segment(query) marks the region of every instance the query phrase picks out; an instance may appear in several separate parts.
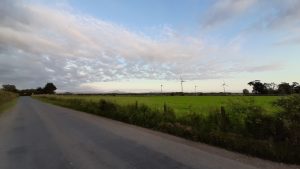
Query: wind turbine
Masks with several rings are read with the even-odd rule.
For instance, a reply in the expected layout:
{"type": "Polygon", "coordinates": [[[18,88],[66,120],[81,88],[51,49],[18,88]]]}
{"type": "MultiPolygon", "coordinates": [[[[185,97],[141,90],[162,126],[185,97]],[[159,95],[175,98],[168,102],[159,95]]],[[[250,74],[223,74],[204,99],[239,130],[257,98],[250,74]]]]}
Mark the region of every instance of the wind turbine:
{"type": "Polygon", "coordinates": [[[181,92],[183,93],[183,83],[185,82],[180,75],[181,88],[181,92]]]}
{"type": "Polygon", "coordinates": [[[197,94],[197,87],[199,86],[195,85],[195,94],[197,94]]]}
{"type": "Polygon", "coordinates": [[[223,81],[223,85],[222,83],[224,93],[227,91],[225,90],[227,86],[228,87],[229,86],[225,83],[224,79],[223,81]]]}
{"type": "Polygon", "coordinates": [[[162,88],[163,90],[163,85],[161,83],[160,87],[161,85],[161,93],[163,93],[162,88]]]}

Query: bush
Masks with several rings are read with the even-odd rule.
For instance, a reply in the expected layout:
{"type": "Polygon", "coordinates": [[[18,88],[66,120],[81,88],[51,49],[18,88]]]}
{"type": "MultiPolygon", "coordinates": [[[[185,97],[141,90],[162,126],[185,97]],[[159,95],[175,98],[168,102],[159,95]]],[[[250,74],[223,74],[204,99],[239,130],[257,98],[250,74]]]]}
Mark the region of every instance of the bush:
{"type": "Polygon", "coordinates": [[[273,138],[275,131],[275,120],[274,116],[270,115],[264,114],[260,111],[256,111],[249,114],[248,113],[245,119],[245,131],[244,135],[257,139],[265,140],[268,139],[273,139],[273,138]]]}
{"type": "Polygon", "coordinates": [[[274,102],[274,105],[279,107],[280,109],[280,113],[279,111],[278,118],[279,118],[281,123],[278,127],[278,130],[282,130],[287,136],[286,140],[291,144],[300,146],[300,95],[296,94],[295,95],[287,96],[288,97],[283,97],[274,102]]]}
{"type": "Polygon", "coordinates": [[[102,98],[99,102],[99,103],[98,107],[100,112],[102,113],[111,114],[117,112],[117,105],[111,102],[109,102],[103,99],[102,98]]]}
{"type": "Polygon", "coordinates": [[[161,119],[165,122],[169,122],[174,123],[176,120],[176,116],[174,110],[165,103],[164,102],[163,111],[162,118],[164,119],[161,119]]]}

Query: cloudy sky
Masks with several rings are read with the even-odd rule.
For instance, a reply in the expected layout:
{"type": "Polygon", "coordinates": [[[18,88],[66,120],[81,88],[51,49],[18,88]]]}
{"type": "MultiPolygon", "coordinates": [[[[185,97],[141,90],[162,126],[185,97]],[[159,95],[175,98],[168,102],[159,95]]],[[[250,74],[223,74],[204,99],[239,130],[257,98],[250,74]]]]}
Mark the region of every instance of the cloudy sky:
{"type": "Polygon", "coordinates": [[[246,83],[253,80],[261,80],[265,82],[287,82],[300,81],[300,0],[168,0],[101,0],[95,1],[73,0],[54,1],[38,0],[0,0],[0,84],[14,84],[19,88],[34,88],[40,86],[44,86],[46,82],[54,82],[60,91],[68,91],[85,92],[89,91],[104,92],[112,91],[149,92],[160,91],[160,84],[164,85],[164,91],[180,91],[180,75],[185,80],[184,91],[193,92],[196,84],[197,90],[204,92],[215,92],[222,91],[223,79],[228,85],[228,91],[240,91],[244,88],[249,88],[246,83]]]}

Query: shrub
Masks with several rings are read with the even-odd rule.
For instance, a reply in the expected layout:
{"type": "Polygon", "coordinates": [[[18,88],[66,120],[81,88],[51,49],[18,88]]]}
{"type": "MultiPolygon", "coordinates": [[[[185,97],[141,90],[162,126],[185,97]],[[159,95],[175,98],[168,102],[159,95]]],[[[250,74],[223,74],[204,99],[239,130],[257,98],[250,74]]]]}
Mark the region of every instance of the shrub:
{"type": "Polygon", "coordinates": [[[98,107],[100,112],[103,113],[107,113],[107,114],[111,113],[115,113],[117,110],[117,105],[111,102],[109,102],[103,99],[102,98],[99,102],[99,106],[98,107]]]}
{"type": "Polygon", "coordinates": [[[247,98],[249,99],[243,98],[245,99],[234,100],[230,100],[225,104],[226,110],[228,116],[230,128],[229,129],[231,132],[238,133],[245,135],[247,135],[248,132],[256,137],[257,137],[254,130],[258,128],[264,128],[265,120],[268,124],[270,120],[266,115],[263,114],[267,111],[263,108],[263,107],[257,104],[253,98],[247,98]]]}
{"type": "Polygon", "coordinates": [[[174,110],[165,103],[164,102],[163,111],[162,118],[163,118],[162,120],[166,122],[170,122],[172,123],[176,121],[176,116],[174,110]]]}
{"type": "Polygon", "coordinates": [[[280,111],[277,118],[281,119],[281,123],[278,129],[283,131],[287,134],[286,138],[289,143],[295,145],[300,145],[300,95],[296,94],[295,95],[287,96],[288,97],[283,97],[274,102],[274,105],[279,107],[280,111]]]}
{"type": "Polygon", "coordinates": [[[256,139],[272,139],[274,135],[275,131],[275,120],[274,116],[262,113],[261,111],[254,111],[254,112],[247,114],[246,118],[245,119],[245,131],[244,135],[246,135],[256,139]]]}

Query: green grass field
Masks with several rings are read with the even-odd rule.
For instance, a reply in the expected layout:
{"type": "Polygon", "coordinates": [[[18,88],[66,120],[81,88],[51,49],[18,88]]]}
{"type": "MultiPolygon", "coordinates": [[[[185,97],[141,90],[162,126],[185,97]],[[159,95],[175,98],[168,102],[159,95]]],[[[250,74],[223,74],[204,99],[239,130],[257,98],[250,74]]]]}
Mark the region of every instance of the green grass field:
{"type": "Polygon", "coordinates": [[[72,95],[66,95],[64,96],[56,96],[54,97],[71,98],[77,98],[95,101],[102,99],[108,100],[121,105],[132,104],[136,102],[145,104],[149,106],[154,109],[162,109],[164,103],[171,107],[175,110],[176,114],[179,115],[184,114],[189,112],[202,113],[206,114],[212,110],[216,110],[227,101],[231,99],[235,99],[252,98],[260,105],[261,105],[271,112],[275,110],[271,103],[279,97],[277,96],[102,96],[96,95],[88,96],[82,95],[84,96],[72,95]]]}

